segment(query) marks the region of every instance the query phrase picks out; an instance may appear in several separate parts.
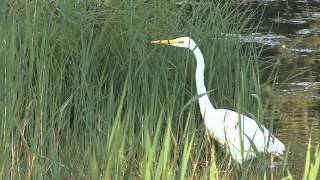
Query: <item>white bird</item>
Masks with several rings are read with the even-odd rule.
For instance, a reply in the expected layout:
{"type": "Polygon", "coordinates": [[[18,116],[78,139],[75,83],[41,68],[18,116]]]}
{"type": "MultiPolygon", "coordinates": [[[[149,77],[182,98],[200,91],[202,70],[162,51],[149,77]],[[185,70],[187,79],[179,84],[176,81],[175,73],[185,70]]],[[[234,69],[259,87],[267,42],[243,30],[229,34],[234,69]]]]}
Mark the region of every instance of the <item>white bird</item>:
{"type": "Polygon", "coordinates": [[[202,117],[204,119],[205,125],[211,136],[227,149],[227,150],[231,155],[231,157],[240,163],[255,157],[257,152],[261,153],[266,152],[270,153],[281,158],[285,150],[285,147],[283,143],[269,132],[263,125],[258,125],[256,121],[240,113],[225,109],[216,109],[211,103],[207,94],[208,93],[204,84],[204,70],[205,68],[204,59],[200,49],[192,39],[188,37],[182,37],[177,39],[167,40],[161,40],[153,41],[150,43],[174,46],[190,49],[194,54],[197,62],[196,73],[195,73],[197,93],[200,96],[198,100],[202,117]]]}

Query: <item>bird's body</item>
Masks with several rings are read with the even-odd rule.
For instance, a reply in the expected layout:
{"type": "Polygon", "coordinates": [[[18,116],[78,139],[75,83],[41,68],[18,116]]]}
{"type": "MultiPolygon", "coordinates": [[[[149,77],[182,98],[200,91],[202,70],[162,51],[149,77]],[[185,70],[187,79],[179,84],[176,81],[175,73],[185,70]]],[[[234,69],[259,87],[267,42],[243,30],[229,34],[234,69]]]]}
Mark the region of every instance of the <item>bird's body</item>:
{"type": "Polygon", "coordinates": [[[277,156],[281,156],[286,147],[266,129],[263,125],[259,126],[256,121],[246,116],[230,110],[224,109],[216,109],[215,111],[208,113],[203,117],[206,126],[211,135],[221,144],[225,146],[228,150],[232,157],[240,163],[244,161],[252,158],[256,156],[256,152],[268,152],[272,154],[277,156]],[[242,145],[242,151],[240,150],[242,145]]]}
{"type": "Polygon", "coordinates": [[[258,125],[256,121],[242,114],[226,109],[216,109],[210,102],[204,82],[204,67],[205,69],[204,59],[200,49],[197,46],[193,40],[187,37],[184,37],[172,40],[152,41],[155,43],[187,48],[193,51],[194,54],[197,61],[197,66],[195,75],[196,81],[197,92],[200,96],[199,100],[200,111],[205,123],[206,127],[210,133],[210,135],[228,150],[232,157],[234,159],[240,163],[251,158],[255,157],[257,152],[268,152],[274,155],[279,156],[283,155],[285,148],[284,144],[270,133],[263,125],[258,125]]]}

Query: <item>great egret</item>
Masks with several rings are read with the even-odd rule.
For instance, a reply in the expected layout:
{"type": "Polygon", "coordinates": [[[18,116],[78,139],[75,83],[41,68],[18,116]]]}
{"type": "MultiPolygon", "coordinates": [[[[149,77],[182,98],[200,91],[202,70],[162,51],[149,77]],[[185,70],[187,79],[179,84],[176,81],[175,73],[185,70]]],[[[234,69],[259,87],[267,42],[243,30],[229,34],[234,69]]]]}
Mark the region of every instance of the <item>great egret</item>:
{"type": "Polygon", "coordinates": [[[255,157],[257,152],[268,152],[281,158],[285,150],[285,147],[283,143],[269,132],[263,125],[258,125],[256,121],[242,114],[226,109],[216,109],[210,102],[204,82],[204,67],[205,69],[204,59],[200,49],[192,39],[188,37],[182,37],[177,39],[167,40],[160,40],[150,42],[156,44],[168,45],[190,49],[194,54],[197,62],[197,66],[195,75],[197,92],[200,97],[198,98],[201,114],[205,123],[205,125],[211,136],[224,146],[231,155],[231,157],[240,163],[255,157]]]}

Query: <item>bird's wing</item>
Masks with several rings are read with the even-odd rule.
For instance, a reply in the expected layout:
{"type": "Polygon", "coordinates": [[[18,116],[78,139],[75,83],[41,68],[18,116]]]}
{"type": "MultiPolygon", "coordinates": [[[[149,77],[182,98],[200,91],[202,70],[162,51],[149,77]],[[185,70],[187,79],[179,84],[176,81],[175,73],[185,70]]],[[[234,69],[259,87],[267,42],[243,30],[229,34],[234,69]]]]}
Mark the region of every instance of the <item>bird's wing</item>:
{"type": "Polygon", "coordinates": [[[246,116],[230,110],[224,110],[228,113],[225,122],[225,128],[226,140],[228,144],[230,151],[234,151],[234,156],[240,156],[241,146],[243,147],[244,157],[249,158],[254,155],[256,151],[259,152],[263,152],[267,151],[276,154],[281,154],[284,150],[284,145],[276,138],[271,134],[269,132],[263,125],[258,125],[256,121],[246,116]],[[242,141],[242,146],[241,144],[242,141]]]}
{"type": "Polygon", "coordinates": [[[225,130],[225,124],[224,124],[226,116],[226,111],[218,109],[218,110],[207,111],[203,117],[206,127],[210,133],[213,137],[215,139],[222,145],[225,145],[226,143],[225,130]]]}
{"type": "Polygon", "coordinates": [[[254,156],[255,156],[256,152],[263,152],[267,151],[279,156],[282,155],[283,151],[285,150],[285,146],[276,138],[262,125],[258,125],[256,121],[246,116],[230,110],[224,109],[218,109],[213,111],[208,111],[204,117],[206,127],[216,140],[221,144],[227,146],[229,151],[233,157],[241,163],[243,159],[249,159],[254,156]],[[241,147],[243,150],[243,156],[241,153],[241,147]]]}

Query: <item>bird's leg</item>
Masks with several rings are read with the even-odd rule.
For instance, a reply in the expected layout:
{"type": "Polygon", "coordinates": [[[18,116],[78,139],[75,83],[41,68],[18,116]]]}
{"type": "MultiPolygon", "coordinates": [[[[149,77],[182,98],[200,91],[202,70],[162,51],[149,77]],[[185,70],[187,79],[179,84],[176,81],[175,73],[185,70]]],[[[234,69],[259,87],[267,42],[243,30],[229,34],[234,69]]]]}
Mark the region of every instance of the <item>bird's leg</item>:
{"type": "Polygon", "coordinates": [[[207,140],[209,143],[210,145],[211,143],[211,137],[209,132],[207,128],[205,131],[205,135],[207,139],[207,140]]]}
{"type": "MultiPolygon", "coordinates": [[[[209,151],[207,152],[211,152],[212,150],[211,137],[209,132],[207,128],[205,131],[205,135],[208,142],[208,149],[209,151]]],[[[209,159],[213,158],[211,156],[211,154],[212,153],[208,154],[209,159]]],[[[206,162],[209,162],[211,160],[206,160],[206,162]]]]}
{"type": "Polygon", "coordinates": [[[274,180],[274,176],[273,171],[274,168],[272,166],[274,160],[274,156],[271,152],[271,158],[270,156],[271,160],[271,167],[270,172],[271,170],[271,175],[270,179],[273,180],[274,180]]]}

